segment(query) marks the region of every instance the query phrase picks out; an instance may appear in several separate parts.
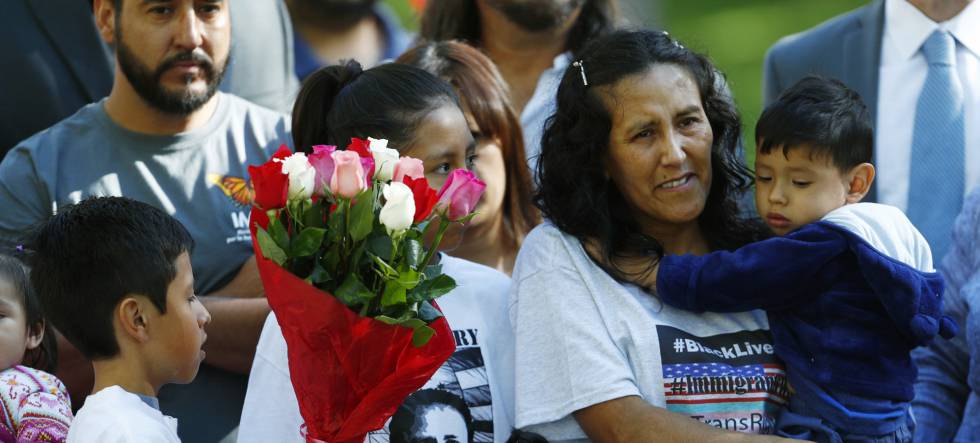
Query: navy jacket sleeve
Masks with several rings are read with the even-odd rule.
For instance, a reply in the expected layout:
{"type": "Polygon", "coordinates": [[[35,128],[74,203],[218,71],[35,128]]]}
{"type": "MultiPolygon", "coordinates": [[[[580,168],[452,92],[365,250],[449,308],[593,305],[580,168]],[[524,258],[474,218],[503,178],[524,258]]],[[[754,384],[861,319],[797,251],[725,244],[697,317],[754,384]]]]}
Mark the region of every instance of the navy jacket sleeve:
{"type": "Polygon", "coordinates": [[[825,264],[846,251],[848,247],[846,239],[835,230],[816,224],[810,224],[783,237],[773,238],[747,245],[733,252],[720,251],[701,256],[665,256],[661,261],[657,277],[657,294],[665,303],[691,311],[739,312],[754,309],[778,309],[791,306],[804,294],[804,288],[825,264]]]}

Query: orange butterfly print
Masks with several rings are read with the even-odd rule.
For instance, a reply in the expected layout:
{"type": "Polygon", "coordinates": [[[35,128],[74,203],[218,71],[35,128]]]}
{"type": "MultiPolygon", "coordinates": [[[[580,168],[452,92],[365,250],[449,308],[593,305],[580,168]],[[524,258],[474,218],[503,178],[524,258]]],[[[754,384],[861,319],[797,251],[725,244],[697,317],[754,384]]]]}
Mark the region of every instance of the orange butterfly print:
{"type": "Polygon", "coordinates": [[[218,186],[226,196],[230,198],[239,206],[250,206],[253,200],[253,191],[249,182],[243,178],[230,176],[225,176],[218,174],[207,174],[207,180],[218,186]]]}

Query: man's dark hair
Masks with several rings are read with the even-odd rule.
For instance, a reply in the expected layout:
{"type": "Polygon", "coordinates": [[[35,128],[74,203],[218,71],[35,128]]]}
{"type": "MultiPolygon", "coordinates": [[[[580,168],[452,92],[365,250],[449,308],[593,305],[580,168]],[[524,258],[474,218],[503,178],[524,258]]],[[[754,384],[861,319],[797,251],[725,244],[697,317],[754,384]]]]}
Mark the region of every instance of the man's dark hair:
{"type": "MultiPolygon", "coordinates": [[[[418,421],[426,411],[435,407],[448,407],[457,411],[462,417],[467,429],[466,442],[472,442],[474,434],[473,419],[468,406],[462,398],[451,392],[439,389],[423,389],[411,394],[396,411],[389,424],[390,438],[390,443],[422,443],[414,435],[422,424],[418,421]]],[[[460,439],[464,436],[456,436],[460,439]]]]}
{"type": "Polygon", "coordinates": [[[122,197],[99,197],[87,199],[77,204],[68,206],[40,226],[34,233],[30,242],[31,282],[49,320],[83,355],[92,360],[110,358],[118,354],[119,348],[114,336],[112,314],[118,303],[128,295],[135,294],[146,296],[162,313],[166,312],[167,288],[176,276],[176,260],[183,252],[192,252],[194,241],[181,223],[161,210],[147,204],[122,197]]]}
{"type": "Polygon", "coordinates": [[[625,198],[609,178],[602,158],[609,150],[612,114],[602,99],[603,90],[630,76],[641,74],[660,64],[676,65],[689,73],[697,86],[701,103],[713,133],[711,152],[711,187],[698,222],[711,248],[730,250],[762,238],[765,231],[759,223],[742,219],[736,200],[751,185],[751,175],[737,154],[741,127],[737,110],[720,74],[706,57],[690,50],[663,33],[647,30],[618,30],[586,44],[580,55],[589,85],[583,83],[581,69],[572,67],[566,70],[558,87],[555,112],[546,123],[536,172],[539,184],[535,202],[546,218],[562,231],[583,242],[598,241],[600,257],[591,257],[614,278],[627,281],[650,272],[664,252],[662,241],[643,233],[625,198]],[[616,258],[651,257],[649,268],[644,271],[628,274],[616,265],[616,258]]]}
{"type": "Polygon", "coordinates": [[[810,75],[802,79],[780,95],[778,99],[764,110],[756,126],[756,140],[759,152],[767,155],[774,149],[781,148],[785,156],[793,149],[805,147],[810,148],[810,156],[828,158],[840,171],[847,171],[860,164],[871,162],[873,150],[873,131],[869,112],[858,94],[839,80],[810,75]]]}
{"type": "MultiPolygon", "coordinates": [[[[428,0],[421,18],[420,39],[431,41],[460,40],[477,47],[481,46],[481,30],[476,0],[428,0]]],[[[576,55],[585,43],[611,31],[615,28],[618,17],[617,0],[585,0],[582,10],[575,24],[569,32],[565,49],[576,55]]]]}

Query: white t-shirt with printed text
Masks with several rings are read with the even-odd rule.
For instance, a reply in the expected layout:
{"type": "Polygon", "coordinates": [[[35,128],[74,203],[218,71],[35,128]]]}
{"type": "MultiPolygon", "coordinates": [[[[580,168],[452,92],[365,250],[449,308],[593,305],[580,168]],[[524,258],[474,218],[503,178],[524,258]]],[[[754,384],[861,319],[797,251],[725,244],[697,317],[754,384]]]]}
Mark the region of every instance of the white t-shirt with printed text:
{"type": "MultiPolygon", "coordinates": [[[[464,442],[471,432],[473,442],[505,442],[510,436],[513,426],[513,335],[507,315],[507,292],[510,282],[507,276],[491,268],[442,254],[443,272],[456,280],[457,288],[437,300],[453,332],[456,343],[456,351],[415,395],[422,396],[419,403],[424,405],[434,389],[457,397],[469,412],[469,422],[455,410],[443,407],[426,408],[422,412],[427,425],[418,431],[442,441],[449,434],[464,442]]],[[[305,442],[300,432],[303,421],[289,376],[287,347],[275,315],[270,313],[262,332],[251,371],[238,437],[238,443],[265,442],[305,442]]],[[[368,434],[366,441],[373,443],[389,442],[390,420],[383,429],[368,434]]]]}
{"type": "Polygon", "coordinates": [[[753,433],[772,433],[775,416],[788,397],[784,367],[775,357],[764,311],[729,314],[710,313],[696,314],[666,306],[639,288],[617,282],[589,259],[579,241],[547,223],[536,228],[525,240],[516,263],[511,291],[510,313],[515,329],[515,426],[541,434],[550,441],[588,441],[571,413],[605,401],[636,395],[652,405],[662,407],[722,429],[753,433]]]}

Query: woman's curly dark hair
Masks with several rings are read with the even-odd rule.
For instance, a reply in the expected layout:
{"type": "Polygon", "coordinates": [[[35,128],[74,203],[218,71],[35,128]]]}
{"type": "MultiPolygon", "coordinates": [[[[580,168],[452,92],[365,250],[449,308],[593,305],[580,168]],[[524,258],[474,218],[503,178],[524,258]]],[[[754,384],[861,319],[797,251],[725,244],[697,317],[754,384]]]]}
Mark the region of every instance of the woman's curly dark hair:
{"type": "Polygon", "coordinates": [[[644,30],[619,30],[588,43],[579,54],[589,84],[584,86],[580,69],[572,65],[567,69],[558,88],[556,112],[548,121],[542,140],[542,148],[536,172],[539,183],[535,203],[555,226],[583,242],[596,240],[601,256],[592,258],[616,279],[625,280],[636,273],[627,273],[616,265],[616,258],[651,256],[649,272],[665,251],[660,241],[642,233],[622,195],[608,178],[602,159],[608,150],[612,119],[596,88],[613,85],[625,77],[640,74],[657,64],[673,64],[684,68],[691,74],[701,93],[701,102],[714,135],[711,151],[712,181],[705,207],[697,220],[711,248],[730,250],[763,237],[765,232],[758,221],[741,219],[737,203],[738,195],[749,188],[752,177],[737,153],[741,128],[738,112],[725,87],[724,79],[707,58],[688,49],[669,37],[666,33],[644,30]]]}

